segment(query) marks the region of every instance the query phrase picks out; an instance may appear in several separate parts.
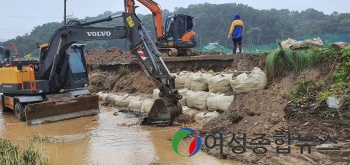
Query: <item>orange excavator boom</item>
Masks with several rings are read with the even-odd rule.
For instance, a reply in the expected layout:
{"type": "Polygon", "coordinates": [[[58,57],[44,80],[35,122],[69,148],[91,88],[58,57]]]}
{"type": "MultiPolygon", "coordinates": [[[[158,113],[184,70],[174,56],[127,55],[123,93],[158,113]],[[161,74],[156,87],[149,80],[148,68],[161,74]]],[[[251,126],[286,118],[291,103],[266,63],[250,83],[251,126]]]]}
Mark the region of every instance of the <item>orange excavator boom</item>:
{"type": "MultiPolygon", "coordinates": [[[[136,0],[146,7],[152,12],[155,26],[155,30],[157,37],[158,40],[162,39],[164,37],[162,19],[162,12],[160,6],[155,2],[151,0],[136,0]]],[[[135,13],[135,4],[134,0],[126,0],[127,12],[130,13],[135,13]]]]}

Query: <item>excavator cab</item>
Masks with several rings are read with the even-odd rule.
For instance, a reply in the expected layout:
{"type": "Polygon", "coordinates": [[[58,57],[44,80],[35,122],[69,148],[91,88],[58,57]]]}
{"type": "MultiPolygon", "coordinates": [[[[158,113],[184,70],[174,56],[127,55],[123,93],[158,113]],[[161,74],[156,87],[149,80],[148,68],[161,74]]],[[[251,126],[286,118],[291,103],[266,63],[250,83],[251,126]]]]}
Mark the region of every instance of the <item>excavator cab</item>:
{"type": "Polygon", "coordinates": [[[71,89],[80,88],[88,85],[88,73],[87,64],[84,53],[84,49],[85,45],[81,44],[73,44],[71,47],[69,54],[70,55],[69,66],[69,70],[67,76],[66,74],[65,89],[71,89]]]}
{"type": "Polygon", "coordinates": [[[174,48],[192,48],[196,46],[195,35],[196,34],[192,31],[193,25],[193,17],[192,17],[188,15],[180,14],[175,14],[177,15],[169,16],[166,20],[164,34],[165,32],[165,41],[169,44],[166,44],[167,46],[164,44],[160,44],[159,47],[165,47],[169,47],[169,45],[173,45],[174,48]]]}

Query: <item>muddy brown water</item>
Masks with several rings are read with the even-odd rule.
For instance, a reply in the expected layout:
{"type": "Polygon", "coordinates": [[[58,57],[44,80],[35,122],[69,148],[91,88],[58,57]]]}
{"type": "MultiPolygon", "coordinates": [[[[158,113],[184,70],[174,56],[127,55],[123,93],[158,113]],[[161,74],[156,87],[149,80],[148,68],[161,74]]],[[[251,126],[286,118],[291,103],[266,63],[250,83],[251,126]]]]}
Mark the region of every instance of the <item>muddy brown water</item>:
{"type": "MultiPolygon", "coordinates": [[[[103,108],[102,106],[100,115],[79,118],[52,123],[37,125],[27,126],[24,122],[20,122],[15,118],[13,113],[9,112],[4,113],[0,112],[0,134],[2,138],[8,139],[16,145],[24,146],[33,145],[49,158],[49,164],[119,164],[123,165],[166,164],[196,164],[200,165],[205,164],[242,164],[234,161],[218,159],[200,151],[200,152],[190,158],[178,156],[173,150],[171,144],[171,139],[174,134],[180,127],[159,127],[143,126],[137,125],[138,119],[133,116],[118,112],[117,115],[112,115],[119,110],[112,108],[103,108]],[[43,137],[41,142],[30,140],[35,137],[43,137]]],[[[185,141],[180,143],[180,152],[182,153],[189,144],[185,141]]]]}

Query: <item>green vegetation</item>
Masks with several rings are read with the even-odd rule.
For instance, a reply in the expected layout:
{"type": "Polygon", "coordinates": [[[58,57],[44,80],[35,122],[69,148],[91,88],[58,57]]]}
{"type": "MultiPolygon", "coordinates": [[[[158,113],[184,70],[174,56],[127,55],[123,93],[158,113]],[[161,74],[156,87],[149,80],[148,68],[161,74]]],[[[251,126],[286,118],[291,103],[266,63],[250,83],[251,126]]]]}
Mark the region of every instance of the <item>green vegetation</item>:
{"type": "MultiPolygon", "coordinates": [[[[266,69],[269,71],[270,75],[277,75],[279,76],[288,73],[301,73],[306,68],[310,66],[317,67],[318,72],[323,76],[316,79],[312,79],[310,80],[302,78],[296,82],[290,91],[287,97],[291,100],[291,105],[294,107],[295,111],[291,112],[290,116],[299,117],[303,117],[312,116],[320,120],[334,118],[335,116],[339,117],[340,121],[333,124],[344,125],[349,125],[349,120],[346,120],[350,117],[350,113],[348,110],[350,107],[350,99],[349,95],[350,89],[350,77],[348,76],[350,73],[350,46],[346,47],[340,51],[333,50],[332,48],[320,48],[322,49],[311,48],[307,50],[295,51],[287,51],[280,46],[279,50],[272,51],[268,56],[266,62],[266,69]],[[332,97],[338,97],[342,99],[342,106],[336,110],[329,108],[326,103],[327,98],[332,97]],[[280,60],[274,60],[279,56],[280,60]]],[[[309,72],[306,72],[304,76],[308,76],[309,72]]]]}
{"type": "Polygon", "coordinates": [[[314,99],[313,97],[319,94],[318,93],[318,92],[323,90],[326,86],[325,82],[322,81],[318,83],[316,83],[312,81],[300,81],[296,83],[290,92],[290,94],[291,100],[293,104],[298,105],[305,103],[309,101],[314,101],[321,102],[325,100],[329,95],[329,93],[323,93],[328,95],[321,96],[316,99],[318,100],[312,100],[314,99]]]}
{"type": "Polygon", "coordinates": [[[44,165],[48,164],[48,159],[44,156],[38,151],[33,149],[33,147],[21,148],[18,146],[13,145],[10,141],[0,138],[0,164],[13,165],[44,165]]]}
{"type": "Polygon", "coordinates": [[[42,134],[37,133],[33,135],[31,139],[32,141],[37,142],[49,142],[52,137],[46,135],[42,135],[42,134]]]}
{"type": "Polygon", "coordinates": [[[265,66],[266,72],[269,76],[274,78],[275,77],[279,78],[284,76],[284,75],[289,73],[292,72],[296,74],[300,73],[300,72],[311,64],[311,53],[308,51],[301,51],[293,52],[291,49],[287,48],[283,48],[280,41],[277,41],[278,45],[279,45],[278,49],[271,51],[268,55],[266,60],[266,64],[265,66]]]}
{"type": "Polygon", "coordinates": [[[234,119],[238,117],[237,113],[235,112],[230,112],[228,116],[227,115],[227,119],[232,121],[234,119]]]}

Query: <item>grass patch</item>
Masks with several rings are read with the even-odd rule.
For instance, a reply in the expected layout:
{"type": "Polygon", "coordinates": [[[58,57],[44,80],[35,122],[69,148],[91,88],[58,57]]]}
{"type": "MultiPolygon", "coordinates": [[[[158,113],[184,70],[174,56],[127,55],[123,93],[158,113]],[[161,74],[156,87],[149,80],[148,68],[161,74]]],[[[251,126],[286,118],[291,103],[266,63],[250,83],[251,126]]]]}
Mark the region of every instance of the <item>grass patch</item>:
{"type": "Polygon", "coordinates": [[[237,113],[233,112],[230,112],[228,116],[227,117],[228,120],[232,120],[238,117],[237,113]]]}
{"type": "Polygon", "coordinates": [[[292,51],[291,49],[287,48],[283,48],[280,41],[277,41],[278,47],[279,45],[278,49],[272,51],[267,55],[265,67],[267,75],[270,77],[275,78],[280,78],[291,72],[297,74],[298,74],[304,69],[308,67],[312,62],[312,60],[313,50],[307,49],[308,50],[292,51]]]}
{"type": "Polygon", "coordinates": [[[18,146],[13,145],[11,142],[5,139],[0,138],[0,164],[13,165],[44,165],[48,164],[48,159],[44,156],[38,151],[34,149],[30,146],[25,148],[21,148],[18,146]]]}
{"type": "Polygon", "coordinates": [[[52,137],[45,135],[47,136],[37,133],[35,134],[31,137],[31,139],[32,141],[37,142],[50,142],[50,139],[52,139],[52,137]]]}
{"type": "Polygon", "coordinates": [[[325,100],[329,96],[332,94],[327,90],[325,90],[326,85],[326,83],[322,81],[322,82],[317,83],[313,81],[300,81],[296,83],[290,92],[289,96],[293,104],[297,105],[310,101],[315,101],[314,98],[319,103],[325,100]],[[323,91],[324,89],[324,92],[321,91],[323,91]]]}

